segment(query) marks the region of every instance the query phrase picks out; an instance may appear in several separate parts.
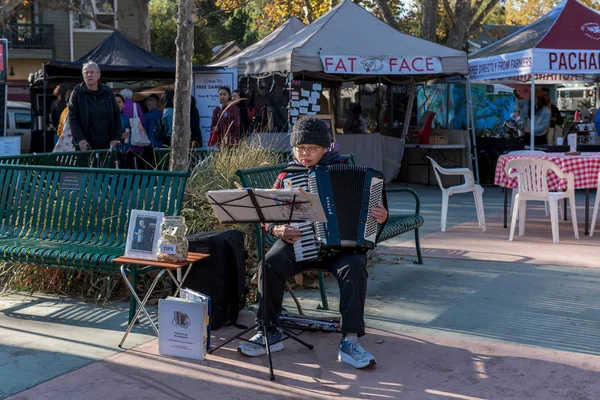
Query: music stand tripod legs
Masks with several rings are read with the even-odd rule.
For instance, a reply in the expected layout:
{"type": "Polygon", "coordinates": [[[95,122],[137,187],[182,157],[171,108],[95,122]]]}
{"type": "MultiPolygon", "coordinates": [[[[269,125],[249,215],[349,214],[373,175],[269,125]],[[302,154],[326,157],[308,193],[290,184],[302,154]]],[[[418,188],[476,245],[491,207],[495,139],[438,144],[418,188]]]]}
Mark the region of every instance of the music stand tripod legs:
{"type": "MultiPolygon", "coordinates": [[[[279,342],[269,343],[269,336],[268,336],[270,324],[264,323],[266,319],[266,306],[267,298],[265,288],[265,283],[266,279],[265,272],[265,262],[264,258],[260,265],[262,278],[261,281],[261,297],[260,301],[263,302],[261,313],[261,324],[257,323],[241,332],[231,337],[214,347],[210,349],[208,353],[211,354],[216,350],[236,339],[250,342],[249,340],[241,337],[250,331],[255,329],[260,326],[262,330],[264,341],[263,345],[265,348],[269,364],[269,377],[271,381],[275,379],[273,368],[270,346],[279,342]]],[[[282,338],[280,341],[290,338],[312,350],[314,346],[304,341],[288,329],[280,326],[278,328],[286,337],[282,338]]],[[[264,232],[261,229],[261,246],[265,255],[265,243],[264,232]]]]}
{"type": "MultiPolygon", "coordinates": [[[[290,205],[290,214],[288,219],[267,220],[262,211],[262,207],[273,207],[271,206],[261,206],[257,199],[258,195],[254,193],[253,189],[243,189],[241,196],[234,199],[227,200],[219,203],[215,195],[217,192],[208,194],[209,201],[215,210],[218,207],[228,214],[232,221],[236,223],[282,223],[297,222],[293,217],[293,211],[297,205],[302,203],[297,201],[295,195],[290,205]],[[256,210],[256,217],[242,220],[236,220],[229,211],[237,207],[250,208],[256,210]],[[235,201],[242,201],[246,198],[250,200],[251,206],[248,205],[234,204],[235,201]]],[[[270,380],[275,380],[274,376],[270,346],[276,343],[269,343],[269,332],[270,324],[265,323],[266,319],[266,306],[268,299],[266,295],[265,284],[266,280],[265,267],[265,261],[264,258],[260,266],[262,279],[261,286],[261,295],[262,307],[260,319],[262,324],[257,323],[242,332],[237,334],[212,348],[207,352],[210,354],[234,340],[237,339],[250,342],[249,340],[241,337],[248,332],[261,326],[265,348],[269,364],[269,376],[270,380]]],[[[278,327],[286,337],[281,339],[281,341],[290,338],[307,347],[313,349],[312,345],[300,339],[292,332],[288,329],[283,327],[278,327]]],[[[262,254],[265,254],[265,239],[264,232],[261,228],[260,233],[260,244],[263,251],[262,254]]]]}

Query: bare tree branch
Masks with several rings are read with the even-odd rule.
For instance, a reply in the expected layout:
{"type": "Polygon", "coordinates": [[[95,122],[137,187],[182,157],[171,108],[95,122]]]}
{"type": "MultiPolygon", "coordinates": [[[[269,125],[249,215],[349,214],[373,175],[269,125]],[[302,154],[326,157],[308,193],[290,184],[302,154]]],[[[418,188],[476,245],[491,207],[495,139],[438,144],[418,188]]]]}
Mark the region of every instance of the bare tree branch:
{"type": "Polygon", "coordinates": [[[443,0],[444,9],[448,15],[449,19],[452,20],[454,19],[454,14],[450,4],[448,0],[443,0]]]}
{"type": "Polygon", "coordinates": [[[478,14],[476,18],[469,23],[467,33],[471,32],[473,28],[475,28],[479,27],[485,17],[492,11],[494,7],[498,4],[499,0],[490,0],[484,9],[478,14]]]}
{"type": "MultiPolygon", "coordinates": [[[[205,15],[200,15],[198,12],[198,8],[200,7],[196,7],[196,14],[198,19],[206,19],[217,16],[234,11],[234,9],[221,9],[213,11],[205,15]]],[[[239,4],[236,4],[235,9],[242,8],[251,3],[254,0],[245,0],[239,4]]]]}
{"type": "Polygon", "coordinates": [[[376,3],[382,14],[383,20],[388,24],[396,29],[400,29],[395,17],[391,11],[388,2],[390,1],[388,0],[376,0],[376,3]]]}

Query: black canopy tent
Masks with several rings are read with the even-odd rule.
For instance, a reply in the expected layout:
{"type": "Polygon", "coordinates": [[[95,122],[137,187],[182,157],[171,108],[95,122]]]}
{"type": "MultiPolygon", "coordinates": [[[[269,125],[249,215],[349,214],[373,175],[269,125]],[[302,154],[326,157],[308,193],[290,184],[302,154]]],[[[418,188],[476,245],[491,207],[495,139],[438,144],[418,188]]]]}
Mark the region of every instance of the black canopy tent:
{"type": "Polygon", "coordinates": [[[31,86],[41,86],[44,81],[47,83],[81,79],[81,66],[87,61],[94,61],[100,66],[102,73],[102,80],[107,81],[129,81],[174,79],[175,71],[175,62],[157,55],[139,46],[120,33],[115,31],[96,47],[86,54],[75,61],[70,62],[53,60],[46,62],[41,69],[30,80],[31,86]]]}
{"type": "MultiPolygon", "coordinates": [[[[33,117],[44,117],[37,119],[37,136],[44,135],[43,149],[41,145],[38,151],[46,151],[53,140],[45,137],[49,106],[54,97],[47,97],[57,84],[68,83],[74,84],[82,82],[82,65],[89,60],[97,63],[101,70],[101,82],[133,82],[159,80],[169,80],[174,81],[176,70],[175,62],[157,55],[139,46],[120,33],[115,31],[96,47],[74,62],[51,60],[46,62],[40,70],[29,77],[30,86],[31,108],[33,117]]],[[[193,71],[222,69],[219,67],[193,66],[193,71]]]]}

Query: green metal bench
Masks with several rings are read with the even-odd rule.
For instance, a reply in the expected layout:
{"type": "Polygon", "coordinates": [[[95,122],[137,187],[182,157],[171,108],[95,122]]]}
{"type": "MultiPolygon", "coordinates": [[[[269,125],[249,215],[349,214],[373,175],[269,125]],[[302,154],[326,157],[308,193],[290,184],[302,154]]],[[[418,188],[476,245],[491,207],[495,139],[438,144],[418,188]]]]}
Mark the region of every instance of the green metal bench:
{"type": "MultiPolygon", "coordinates": [[[[419,265],[423,263],[420,246],[419,229],[423,224],[424,220],[420,213],[420,200],[418,194],[413,190],[409,188],[393,188],[386,189],[386,193],[406,193],[412,196],[415,201],[415,210],[414,214],[390,215],[378,239],[378,243],[414,230],[417,255],[419,265]]],[[[277,177],[289,164],[276,164],[278,165],[268,166],[236,171],[237,176],[240,178],[240,182],[243,187],[260,188],[271,188],[277,177]]],[[[323,272],[318,272],[318,278],[322,304],[322,309],[329,310],[328,305],[323,276],[323,272]]],[[[264,256],[262,246],[260,246],[260,225],[255,223],[255,228],[257,240],[257,246],[258,260],[261,262],[264,256]]],[[[266,234],[265,239],[267,244],[272,245],[277,239],[275,236],[266,234]]],[[[350,163],[354,164],[353,155],[349,153],[350,163]]]]}
{"type": "Polygon", "coordinates": [[[49,153],[27,154],[22,155],[6,156],[0,157],[0,164],[23,165],[34,165],[51,166],[92,168],[115,168],[115,157],[117,153],[106,150],[92,150],[88,151],[65,152],[49,153]]]}
{"type": "MultiPolygon", "coordinates": [[[[119,265],[113,264],[112,260],[124,254],[130,210],[135,209],[163,212],[167,215],[177,215],[181,209],[188,172],[119,170],[95,168],[54,167],[34,165],[14,165],[0,164],[0,257],[0,261],[41,266],[52,266],[119,274],[119,265]]],[[[143,272],[132,265],[130,278],[132,285],[136,288],[137,275],[143,272]]],[[[130,301],[130,320],[135,312],[136,303],[133,296],[130,301]]]]}

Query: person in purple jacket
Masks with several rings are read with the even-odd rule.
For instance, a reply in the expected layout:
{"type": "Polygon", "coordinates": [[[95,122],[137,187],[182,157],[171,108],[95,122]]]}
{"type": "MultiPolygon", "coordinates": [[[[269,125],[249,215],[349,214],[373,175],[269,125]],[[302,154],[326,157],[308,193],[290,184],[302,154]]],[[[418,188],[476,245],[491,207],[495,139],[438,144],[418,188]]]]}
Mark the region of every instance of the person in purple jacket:
{"type": "MultiPolygon", "coordinates": [[[[144,115],[141,106],[133,101],[133,90],[127,88],[120,90],[120,94],[124,99],[124,104],[122,112],[129,118],[134,118],[134,106],[137,110],[137,115],[143,126],[144,124],[144,115]]],[[[134,154],[128,154],[128,165],[135,169],[145,169],[146,163],[142,157],[145,147],[136,146],[131,143],[131,137],[129,151],[134,154]]]]}

